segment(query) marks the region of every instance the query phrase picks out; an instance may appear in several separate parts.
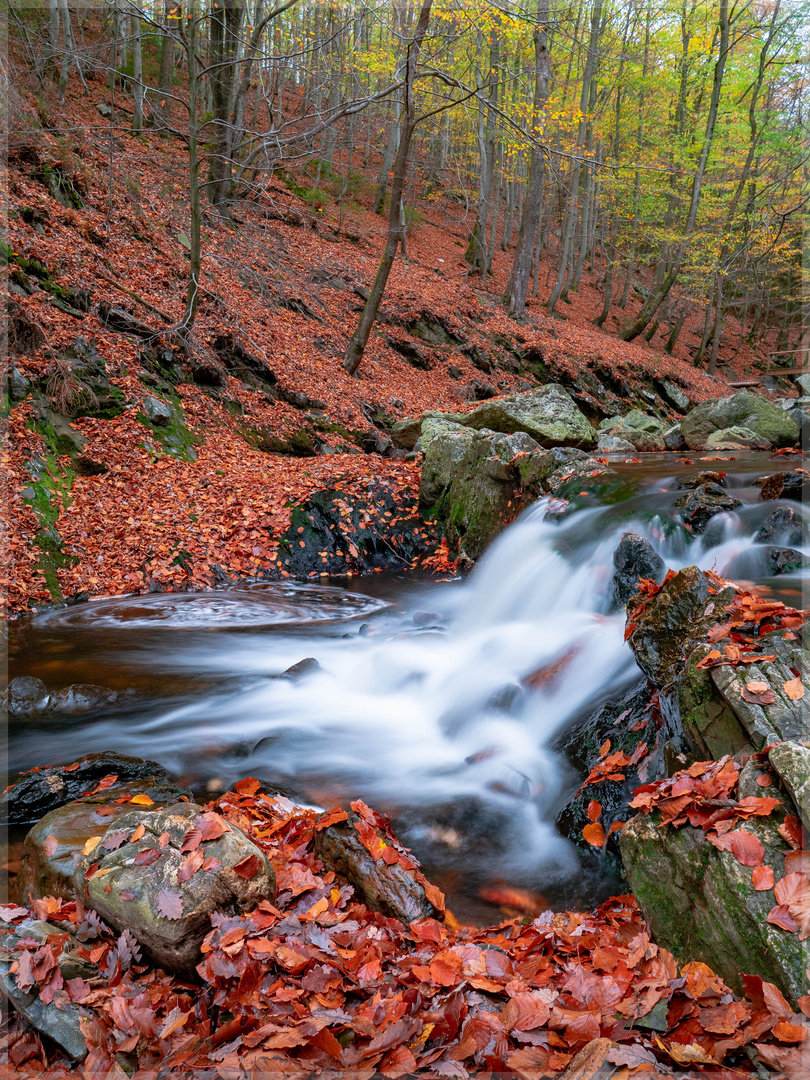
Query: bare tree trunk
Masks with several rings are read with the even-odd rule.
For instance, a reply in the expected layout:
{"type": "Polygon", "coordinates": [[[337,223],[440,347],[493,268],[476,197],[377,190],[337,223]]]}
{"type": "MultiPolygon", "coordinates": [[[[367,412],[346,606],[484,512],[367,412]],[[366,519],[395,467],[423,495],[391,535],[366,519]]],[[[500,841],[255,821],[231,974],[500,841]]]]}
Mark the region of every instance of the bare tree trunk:
{"type": "Polygon", "coordinates": [[[350,341],[342,365],[349,374],[354,374],[362,359],[379,308],[402,235],[400,220],[400,209],[407,174],[410,146],[417,119],[415,113],[414,86],[416,71],[420,50],[429,24],[432,0],[424,0],[414,35],[408,47],[405,64],[404,109],[392,188],[387,241],[369,298],[365,306],[358,326],[350,341]]]}
{"type": "Polygon", "coordinates": [[[141,20],[134,11],[131,16],[133,55],[133,97],[134,101],[132,130],[137,133],[141,133],[143,128],[143,112],[144,90],[143,78],[141,20]]]}
{"type": "Polygon", "coordinates": [[[524,313],[533,263],[535,239],[542,213],[545,166],[544,151],[538,144],[543,124],[543,112],[547,103],[550,72],[548,42],[549,0],[538,0],[537,23],[534,32],[535,64],[535,82],[533,108],[533,133],[535,141],[532,145],[528,175],[515,254],[504,300],[508,313],[514,317],[519,317],[524,313]]]}
{"type": "Polygon", "coordinates": [[[163,20],[164,30],[162,42],[158,83],[157,104],[155,110],[164,122],[168,119],[171,109],[170,101],[166,95],[171,94],[173,85],[175,64],[175,44],[174,35],[177,31],[179,18],[178,13],[178,0],[164,0],[164,15],[163,20]]]}

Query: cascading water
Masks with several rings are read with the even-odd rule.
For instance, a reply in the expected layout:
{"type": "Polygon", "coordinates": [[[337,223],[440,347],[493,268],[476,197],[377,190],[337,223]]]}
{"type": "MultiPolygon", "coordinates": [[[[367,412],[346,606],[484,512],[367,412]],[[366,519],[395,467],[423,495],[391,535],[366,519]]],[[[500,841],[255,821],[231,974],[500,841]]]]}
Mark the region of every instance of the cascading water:
{"type": "MultiPolygon", "coordinates": [[[[756,503],[751,481],[763,468],[743,469],[728,479],[744,506],[712,520],[704,536],[692,537],[673,512],[672,464],[648,471],[637,494],[621,503],[563,513],[554,501],[540,501],[500,537],[465,583],[441,584],[372,581],[367,595],[291,583],[252,585],[205,595],[120,598],[42,613],[20,623],[15,674],[37,674],[48,683],[85,681],[136,687],[132,702],[112,715],[42,720],[11,732],[10,769],[21,769],[52,762],[102,749],[153,757],[199,789],[211,791],[251,774],[299,799],[329,806],[359,797],[393,816],[402,837],[434,869],[463,874],[467,886],[496,878],[539,890],[576,872],[575,855],[553,826],[553,813],[571,783],[570,769],[547,747],[564,726],[641,677],[623,637],[624,613],[611,610],[613,554],[624,532],[641,533],[672,569],[694,564],[726,576],[766,579],[766,547],[754,539],[765,518],[782,504],[756,503]],[[278,677],[303,657],[315,657],[320,666],[296,679],[278,677]]],[[[775,578],[789,603],[802,588],[797,573],[775,578]]]]}

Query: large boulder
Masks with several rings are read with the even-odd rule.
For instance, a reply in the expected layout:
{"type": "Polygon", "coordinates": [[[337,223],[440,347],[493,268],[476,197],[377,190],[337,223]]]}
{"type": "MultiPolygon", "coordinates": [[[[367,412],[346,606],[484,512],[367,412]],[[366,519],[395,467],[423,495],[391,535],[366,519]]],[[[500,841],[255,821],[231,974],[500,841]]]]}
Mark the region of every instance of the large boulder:
{"type": "Polygon", "coordinates": [[[95,794],[60,805],[43,816],[28,833],[25,839],[18,880],[19,893],[26,903],[43,896],[55,896],[70,900],[73,895],[73,876],[82,858],[83,849],[93,838],[102,834],[118,819],[132,811],[132,798],[139,798],[153,807],[171,806],[187,794],[182,789],[159,777],[143,777],[128,783],[110,786],[95,794]]]}
{"type": "Polygon", "coordinates": [[[739,755],[761,750],[771,742],[808,739],[806,698],[794,700],[784,687],[796,678],[794,670],[806,681],[810,670],[807,648],[807,627],[792,630],[793,637],[785,639],[781,630],[764,635],[759,639],[762,656],[775,658],[737,666],[726,664],[706,669],[700,666],[715,646],[703,642],[692,651],[677,691],[678,708],[685,735],[701,754],[718,759],[726,754],[739,755]],[[763,682],[774,697],[770,702],[754,701],[747,685],[763,682]]]}
{"type": "Polygon", "coordinates": [[[680,423],[670,428],[664,432],[663,439],[666,450],[676,452],[686,449],[686,443],[683,436],[680,423]]]}
{"type": "Polygon", "coordinates": [[[674,505],[680,509],[685,524],[693,531],[697,533],[703,532],[710,519],[720,513],[731,512],[743,504],[717,483],[710,482],[698,486],[676,500],[674,505]]]}
{"type": "Polygon", "coordinates": [[[598,437],[597,450],[602,453],[635,453],[635,449],[634,445],[625,439],[618,436],[601,432],[598,437]]]}
{"type": "Polygon", "coordinates": [[[772,447],[794,446],[800,434],[794,420],[775,404],[767,399],[743,390],[725,398],[704,402],[694,407],[681,422],[682,434],[690,450],[701,451],[708,449],[708,439],[714,432],[734,428],[745,428],[772,447]]]}
{"type": "Polygon", "coordinates": [[[669,425],[655,417],[647,415],[636,408],[625,415],[611,418],[600,423],[600,431],[605,434],[618,437],[628,442],[639,452],[662,452],[667,449],[664,438],[669,425]]]}
{"type": "MultiPolygon", "coordinates": [[[[739,863],[731,851],[719,850],[710,843],[702,829],[686,824],[679,828],[663,825],[655,814],[634,816],[623,828],[619,840],[626,877],[658,944],[669,950],[681,964],[696,960],[705,963],[739,993],[743,991],[742,974],[755,975],[777,986],[792,1003],[807,992],[803,944],[797,935],[766,921],[775,903],[773,890],[756,891],[752,882],[752,867],[739,863]]],[[[766,818],[752,818],[744,823],[744,830],[754,835],[764,847],[764,863],[773,867],[780,878],[788,846],[777,831],[785,813],[778,811],[766,818]]]]}
{"type": "Polygon", "coordinates": [[[485,429],[505,433],[526,432],[542,447],[569,446],[587,450],[596,447],[597,437],[592,426],[562,385],[550,383],[533,390],[486,402],[465,417],[463,421],[464,425],[478,430],[485,429]]]}
{"type": "Polygon", "coordinates": [[[769,449],[771,445],[768,439],[745,427],[734,426],[729,428],[713,431],[707,438],[705,444],[705,450],[709,452],[714,451],[723,451],[749,449],[755,449],[762,450],[769,449]]]}
{"type": "Polygon", "coordinates": [[[42,767],[23,774],[7,788],[0,798],[0,812],[11,824],[29,824],[37,821],[54,809],[88,794],[103,780],[107,801],[111,798],[109,789],[137,781],[167,780],[167,773],[157,762],[106,751],[87,755],[74,762],[62,766],[42,767]]]}
{"type": "Polygon", "coordinates": [[[192,978],[201,956],[200,947],[211,926],[212,914],[240,915],[252,911],[260,901],[275,897],[275,874],[263,853],[238,827],[192,803],[178,803],[163,809],[133,810],[117,819],[86,853],[72,875],[72,884],[85,904],[94,909],[106,923],[119,930],[128,929],[157,964],[168,970],[192,978]]]}
{"type": "Polygon", "coordinates": [[[659,688],[668,690],[675,686],[683,673],[689,656],[699,643],[704,641],[711,626],[718,621],[719,614],[736,594],[731,587],[718,588],[717,580],[693,565],[680,571],[667,580],[655,595],[647,598],[628,614],[628,639],[639,667],[659,688]]]}
{"type": "Polygon", "coordinates": [[[616,609],[625,608],[629,600],[638,591],[640,579],[651,579],[660,585],[666,573],[666,565],[647,539],[637,534],[629,532],[624,534],[613,555],[614,573],[612,579],[612,606],[616,609]]]}

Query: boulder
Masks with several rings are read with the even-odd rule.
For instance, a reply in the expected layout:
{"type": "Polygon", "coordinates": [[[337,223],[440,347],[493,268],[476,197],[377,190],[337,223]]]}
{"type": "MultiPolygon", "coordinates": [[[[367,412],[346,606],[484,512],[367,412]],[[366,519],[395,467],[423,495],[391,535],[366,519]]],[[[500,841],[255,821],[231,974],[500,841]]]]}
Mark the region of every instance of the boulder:
{"type": "Polygon", "coordinates": [[[674,505],[680,509],[684,523],[697,533],[703,532],[709,520],[717,514],[733,511],[742,505],[741,501],[732,496],[722,487],[714,483],[705,483],[695,488],[676,500],[674,505]]]}
{"type": "Polygon", "coordinates": [[[694,489],[706,484],[715,484],[723,488],[727,487],[726,478],[726,473],[710,470],[705,470],[679,479],[676,484],[677,490],[687,490],[694,489]]]}
{"type": "Polygon", "coordinates": [[[691,400],[682,388],[668,380],[664,379],[658,384],[661,396],[674,408],[683,413],[687,412],[691,406],[691,400]]]}
{"type": "Polygon", "coordinates": [[[712,432],[705,440],[705,450],[709,452],[714,451],[723,451],[745,449],[769,449],[771,445],[768,439],[761,436],[746,427],[736,426],[712,432]]]}
{"type": "Polygon", "coordinates": [[[108,419],[120,415],[125,409],[126,399],[122,391],[110,383],[105,360],[94,345],[82,336],[78,336],[60,354],[61,367],[49,377],[45,388],[55,412],[73,419],[83,416],[94,416],[108,419]]]}
{"type": "Polygon", "coordinates": [[[769,759],[789,793],[806,829],[810,829],[810,748],[795,742],[788,741],[779,743],[769,750],[769,759]]]}
{"type": "Polygon", "coordinates": [[[558,384],[550,383],[533,390],[486,402],[464,417],[463,424],[476,430],[486,429],[507,434],[524,431],[542,447],[571,446],[583,449],[593,449],[598,439],[590,423],[564,388],[558,384]]]}
{"type": "Polygon", "coordinates": [[[452,483],[467,452],[476,440],[475,433],[459,425],[443,422],[426,428],[421,447],[424,454],[420,482],[420,505],[427,510],[436,504],[452,483]],[[441,432],[442,438],[436,437],[441,432]]]}
{"type": "Polygon", "coordinates": [[[778,499],[785,499],[805,503],[810,501],[810,473],[802,468],[789,471],[775,473],[759,479],[761,501],[770,501],[778,499]]]}
{"type": "Polygon", "coordinates": [[[16,718],[42,711],[45,707],[47,695],[47,689],[45,685],[40,679],[29,676],[20,676],[11,680],[6,691],[4,705],[9,717],[16,718]]]}
{"type": "Polygon", "coordinates": [[[393,443],[396,447],[408,450],[412,450],[415,446],[421,434],[422,418],[417,419],[407,419],[397,422],[391,427],[390,432],[393,443]]]}
{"type": "Polygon", "coordinates": [[[766,565],[767,573],[774,576],[791,573],[797,570],[810,568],[810,558],[799,551],[786,547],[769,546],[765,549],[766,565]]]}
{"type": "Polygon", "coordinates": [[[169,425],[171,421],[173,413],[172,407],[167,403],[151,396],[147,396],[142,403],[143,412],[150,424],[156,427],[165,427],[169,425]]]}
{"type": "Polygon", "coordinates": [[[630,443],[639,452],[661,452],[665,450],[664,434],[668,428],[666,423],[637,409],[633,409],[624,416],[610,418],[600,424],[600,429],[607,434],[619,437],[630,443]]]}
{"type": "Polygon", "coordinates": [[[600,433],[598,438],[597,451],[605,453],[627,453],[632,454],[636,453],[634,445],[625,439],[618,436],[604,433],[600,433]]]}
{"type": "Polygon", "coordinates": [[[18,881],[19,894],[28,903],[39,897],[48,895],[71,899],[73,895],[73,876],[82,858],[82,851],[91,839],[102,834],[121,817],[132,811],[131,799],[138,797],[151,799],[150,807],[170,806],[187,795],[182,789],[159,777],[144,777],[59,806],[42,817],[27,834],[24,843],[18,881]]]}
{"type": "Polygon", "coordinates": [[[715,432],[732,428],[746,428],[773,447],[793,446],[798,439],[798,429],[792,418],[771,401],[743,390],[725,398],[704,402],[694,407],[681,422],[681,429],[689,450],[705,450],[710,435],[715,432]]]}
{"type": "Polygon", "coordinates": [[[666,565],[647,539],[637,534],[629,532],[624,534],[613,555],[614,573],[612,579],[612,606],[614,610],[625,608],[631,597],[637,592],[641,578],[654,580],[658,585],[662,582],[666,572],[666,565]]]}
{"type": "Polygon", "coordinates": [[[73,684],[71,686],[50,692],[47,699],[46,708],[47,712],[74,715],[110,708],[119,704],[126,695],[108,688],[89,684],[73,684]]]}
{"type": "Polygon", "coordinates": [[[777,507],[763,522],[754,538],[754,542],[758,544],[783,544],[789,546],[803,546],[810,542],[810,531],[799,512],[790,507],[777,507]]]}
{"type": "Polygon", "coordinates": [[[686,449],[686,443],[683,436],[680,424],[677,424],[664,432],[663,439],[666,450],[671,451],[680,451],[686,449]]]}
{"type": "Polygon", "coordinates": [[[43,816],[56,808],[80,798],[95,789],[102,779],[113,776],[118,787],[130,782],[157,778],[167,780],[166,771],[157,762],[109,752],[101,752],[87,755],[68,765],[40,768],[23,774],[7,788],[0,798],[0,812],[11,824],[26,824],[39,821],[43,816]]]}
{"type": "Polygon", "coordinates": [[[718,619],[718,612],[733,599],[735,593],[731,586],[718,590],[716,580],[694,566],[679,571],[653,596],[648,598],[636,609],[628,613],[628,639],[639,667],[659,688],[670,689],[677,683],[684,671],[688,657],[698,644],[704,641],[709,629],[718,619]]]}
{"type": "Polygon", "coordinates": [[[778,630],[760,638],[763,656],[775,656],[773,660],[760,660],[735,667],[730,664],[703,670],[697,666],[715,646],[703,642],[692,652],[677,691],[677,703],[685,735],[701,754],[718,759],[727,754],[737,755],[761,750],[771,742],[796,741],[807,738],[806,699],[791,700],[783,686],[794,679],[797,670],[805,680],[810,672],[806,642],[808,630],[802,627],[793,631],[795,638],[786,640],[778,630]],[[763,681],[775,696],[771,704],[760,704],[747,700],[744,694],[747,683],[763,681]]]}
{"type": "Polygon", "coordinates": [[[241,915],[252,911],[260,901],[275,897],[275,874],[263,853],[239,828],[194,804],[180,802],[162,809],[130,810],[112,824],[80,862],[72,876],[72,883],[84,903],[95,910],[106,923],[119,930],[128,929],[157,965],[187,977],[193,977],[204,937],[210,931],[212,914],[241,915]]]}
{"type": "MultiPolygon", "coordinates": [[[[425,886],[415,874],[413,869],[407,869],[398,862],[390,866],[381,858],[376,859],[363,843],[354,825],[362,819],[351,810],[347,820],[323,828],[314,834],[314,850],[325,865],[353,886],[359,900],[372,910],[407,924],[424,917],[441,918],[441,913],[428,899],[425,886]]],[[[378,831],[381,844],[388,847],[388,840],[378,831]]]]}
{"type": "MultiPolygon", "coordinates": [[[[766,919],[775,902],[773,891],[755,891],[752,881],[752,867],[741,864],[730,851],[720,851],[707,841],[704,831],[687,824],[677,828],[662,825],[657,814],[632,817],[621,831],[619,840],[626,877],[658,944],[669,950],[682,965],[694,959],[706,964],[740,994],[743,990],[741,974],[755,975],[777,986],[792,1003],[807,992],[803,944],[796,933],[788,933],[766,919]]],[[[776,810],[769,818],[749,818],[743,826],[763,843],[765,863],[780,871],[788,846],[777,831],[785,813],[776,810]]]]}

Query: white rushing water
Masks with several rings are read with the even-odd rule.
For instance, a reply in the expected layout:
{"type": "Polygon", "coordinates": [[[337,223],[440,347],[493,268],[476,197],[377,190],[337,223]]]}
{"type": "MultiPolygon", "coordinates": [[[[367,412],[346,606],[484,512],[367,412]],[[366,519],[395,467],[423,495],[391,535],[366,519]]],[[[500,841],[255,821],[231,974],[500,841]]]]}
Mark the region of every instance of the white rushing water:
{"type": "Polygon", "coordinates": [[[746,577],[762,576],[764,547],[752,541],[758,526],[777,504],[747,506],[713,521],[706,538],[693,538],[672,521],[670,496],[636,498],[620,506],[581,510],[560,522],[545,499],[501,535],[466,582],[402,588],[391,605],[338,590],[272,584],[221,592],[209,607],[169,596],[120,600],[53,613],[41,619],[42,628],[75,628],[77,621],[106,631],[131,625],[141,639],[136,651],[121,648],[129,664],[147,665],[171,696],[173,680],[207,679],[205,689],[145,710],[134,709],[122,720],[99,718],[50,735],[53,759],[105,748],[153,757],[177,773],[201,782],[228,784],[252,774],[301,798],[328,805],[358,797],[398,818],[407,841],[450,866],[477,864],[483,876],[531,885],[570,874],[575,857],[550,820],[571,775],[548,745],[566,724],[641,677],[623,637],[625,613],[611,612],[612,556],[622,535],[630,530],[648,538],[670,568],[696,564],[731,576],[741,567],[746,577]],[[231,634],[236,603],[267,605],[273,616],[236,620],[249,629],[231,634]],[[321,667],[295,681],[277,676],[304,657],[315,657],[321,667]],[[164,628],[174,625],[184,631],[175,637],[164,628]]]}

